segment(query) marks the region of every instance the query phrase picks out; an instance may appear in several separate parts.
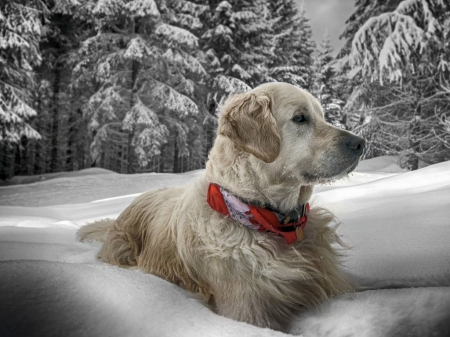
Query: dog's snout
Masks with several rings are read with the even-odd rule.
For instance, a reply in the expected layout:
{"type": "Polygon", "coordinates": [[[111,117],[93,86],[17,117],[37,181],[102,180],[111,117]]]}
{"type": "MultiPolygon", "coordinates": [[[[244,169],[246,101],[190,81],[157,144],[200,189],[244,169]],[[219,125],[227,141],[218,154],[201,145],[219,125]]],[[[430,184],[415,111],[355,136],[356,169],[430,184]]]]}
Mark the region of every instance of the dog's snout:
{"type": "Polygon", "coordinates": [[[353,135],[349,135],[345,142],[345,143],[348,149],[352,151],[354,153],[358,155],[361,155],[363,152],[365,145],[365,141],[363,138],[353,135]]]}

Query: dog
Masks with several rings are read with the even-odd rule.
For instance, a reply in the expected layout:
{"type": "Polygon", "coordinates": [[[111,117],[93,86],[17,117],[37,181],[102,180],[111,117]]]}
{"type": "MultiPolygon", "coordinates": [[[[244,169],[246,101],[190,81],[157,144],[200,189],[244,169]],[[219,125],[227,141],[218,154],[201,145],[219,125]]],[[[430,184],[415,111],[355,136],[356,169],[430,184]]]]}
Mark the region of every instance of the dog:
{"type": "Polygon", "coordinates": [[[365,145],[364,139],[326,123],[320,103],[308,92],[286,83],[266,83],[246,93],[230,96],[221,109],[217,135],[204,172],[194,183],[185,186],[148,192],[139,196],[120,215],[116,220],[106,219],[81,227],[77,235],[82,242],[96,240],[104,242],[97,256],[102,261],[125,268],[136,267],[145,272],[156,275],[199,295],[212,310],[224,317],[286,332],[293,317],[306,308],[314,307],[333,296],[354,290],[351,283],[340,268],[339,253],[334,244],[343,244],[336,232],[337,222],[333,214],[322,207],[310,207],[308,202],[312,195],[314,185],[331,181],[347,175],[357,166],[365,145]]]}

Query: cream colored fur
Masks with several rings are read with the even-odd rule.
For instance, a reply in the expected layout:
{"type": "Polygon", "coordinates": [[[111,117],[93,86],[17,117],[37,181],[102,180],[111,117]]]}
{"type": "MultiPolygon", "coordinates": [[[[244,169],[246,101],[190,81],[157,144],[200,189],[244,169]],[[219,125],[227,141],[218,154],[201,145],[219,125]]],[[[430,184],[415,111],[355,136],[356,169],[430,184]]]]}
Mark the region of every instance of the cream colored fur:
{"type": "Polygon", "coordinates": [[[181,187],[148,192],[141,195],[115,220],[101,220],[80,228],[78,235],[82,241],[96,240],[105,241],[97,257],[103,261],[126,268],[136,266],[146,272],[159,276],[184,288],[201,295],[206,303],[219,314],[240,321],[278,330],[286,330],[292,317],[304,308],[310,308],[335,295],[353,290],[339,266],[338,255],[332,244],[341,243],[332,224],[336,220],[328,210],[312,206],[304,232],[305,240],[288,246],[282,237],[272,233],[265,233],[250,229],[211,209],[205,200],[209,182],[217,183],[235,195],[258,204],[270,204],[285,213],[310,199],[314,183],[347,173],[354,167],[354,163],[342,158],[337,145],[345,132],[325,123],[320,104],[306,92],[285,83],[270,83],[229,99],[222,110],[217,138],[209,156],[205,174],[192,184],[181,187]],[[300,125],[292,122],[292,117],[300,113],[308,117],[308,124],[300,125]]]}

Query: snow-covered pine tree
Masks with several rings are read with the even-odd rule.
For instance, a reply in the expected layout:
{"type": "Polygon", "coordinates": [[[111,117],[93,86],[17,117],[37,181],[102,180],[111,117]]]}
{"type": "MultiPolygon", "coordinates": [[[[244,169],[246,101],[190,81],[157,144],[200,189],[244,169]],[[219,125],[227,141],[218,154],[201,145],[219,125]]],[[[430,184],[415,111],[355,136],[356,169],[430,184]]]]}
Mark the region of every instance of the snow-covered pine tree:
{"type": "Polygon", "coordinates": [[[339,95],[338,85],[342,84],[338,77],[343,77],[334,68],[334,61],[333,50],[328,33],[327,31],[323,36],[322,40],[317,49],[314,56],[313,73],[313,84],[310,92],[317,97],[321,103],[324,111],[325,119],[330,123],[336,126],[343,127],[343,116],[342,109],[344,102],[339,95]]]}
{"type": "Polygon", "coordinates": [[[208,96],[209,109],[210,113],[215,114],[218,105],[231,93],[243,92],[268,80],[267,75],[267,66],[272,56],[271,46],[273,42],[268,7],[266,1],[258,0],[236,1],[238,0],[222,1],[208,1],[210,16],[206,23],[207,28],[201,39],[202,60],[211,76],[212,90],[208,96]]]}
{"type": "Polygon", "coordinates": [[[355,10],[353,14],[348,18],[346,22],[346,26],[343,33],[340,35],[340,39],[344,39],[345,41],[344,45],[338,55],[338,57],[345,57],[350,53],[353,39],[355,35],[362,25],[368,20],[373,17],[386,12],[390,12],[394,10],[402,0],[358,0],[355,4],[355,10]]]}
{"type": "MultiPolygon", "coordinates": [[[[42,113],[47,114],[50,120],[46,120],[44,124],[40,123],[36,124],[37,129],[43,136],[38,146],[48,148],[46,160],[49,164],[48,172],[55,172],[67,170],[73,170],[74,166],[78,168],[84,168],[86,156],[75,158],[76,148],[85,147],[87,138],[86,133],[80,126],[83,122],[79,115],[80,104],[78,98],[74,99],[69,87],[71,80],[72,73],[69,61],[69,55],[79,46],[79,39],[90,33],[83,24],[83,18],[79,16],[78,9],[81,3],[77,0],[43,0],[49,12],[43,24],[44,31],[40,43],[40,48],[43,58],[42,64],[36,71],[40,82],[49,84],[47,93],[51,93],[51,99],[39,102],[42,113]]],[[[43,122],[44,118],[39,120],[43,122]]]]}
{"type": "MultiPolygon", "coordinates": [[[[392,11],[369,18],[354,35],[350,56],[350,65],[371,81],[380,81],[380,86],[389,81],[390,93],[379,89],[376,96],[370,95],[367,90],[357,95],[360,101],[363,96],[371,115],[363,131],[371,130],[376,125],[377,134],[384,136],[377,139],[378,147],[390,148],[392,153],[400,154],[404,159],[404,165],[413,170],[427,164],[450,159],[450,145],[448,141],[448,130],[444,121],[449,117],[447,108],[449,97],[448,86],[449,70],[447,64],[449,52],[445,29],[450,13],[449,4],[440,0],[419,1],[415,0],[404,0],[392,11]],[[371,96],[371,101],[366,100],[371,96]]],[[[375,88],[374,82],[368,85],[363,83],[364,87],[375,88]]]]}
{"type": "Polygon", "coordinates": [[[123,123],[123,129],[128,131],[135,137],[132,139],[135,150],[135,153],[140,166],[148,166],[150,160],[155,156],[161,155],[161,149],[163,145],[167,143],[167,139],[169,134],[167,127],[159,122],[157,114],[140,101],[137,101],[126,114],[123,123]]]}
{"type": "Polygon", "coordinates": [[[376,79],[381,83],[386,79],[396,82],[401,82],[403,76],[416,73],[421,73],[429,71],[433,72],[438,64],[419,64],[424,57],[431,60],[432,45],[440,40],[439,36],[443,31],[442,23],[438,19],[439,14],[448,11],[443,0],[431,0],[427,1],[417,0],[403,0],[394,11],[381,14],[370,18],[364,24],[356,33],[353,39],[350,55],[350,64],[354,67],[360,67],[363,75],[376,79]]]}
{"type": "Polygon", "coordinates": [[[269,8],[272,19],[272,26],[274,37],[274,44],[272,48],[273,57],[269,65],[269,76],[275,80],[290,83],[309,90],[311,85],[311,80],[313,59],[312,56],[316,45],[312,39],[312,31],[307,18],[305,9],[303,3],[298,10],[295,0],[275,0],[269,2],[269,8]]]}
{"type": "Polygon", "coordinates": [[[35,127],[39,132],[41,136],[41,140],[33,140],[28,143],[26,149],[28,153],[27,164],[28,167],[27,174],[41,174],[51,172],[50,161],[51,163],[51,143],[52,121],[51,108],[53,93],[51,83],[47,80],[41,79],[33,93],[32,97],[37,115],[33,122],[35,127]]]}
{"type": "MultiPolygon", "coordinates": [[[[204,163],[208,153],[201,147],[195,147],[194,144],[196,137],[203,138],[201,134],[197,133],[198,130],[197,125],[202,123],[207,114],[204,99],[204,90],[210,77],[198,58],[199,46],[197,43],[191,48],[181,50],[171,45],[167,45],[168,50],[164,55],[168,57],[171,73],[178,74],[167,79],[167,83],[174,87],[175,89],[189,97],[197,107],[197,113],[185,114],[181,115],[173,111],[165,114],[165,124],[168,128],[171,135],[170,142],[173,146],[173,159],[172,172],[181,172],[185,170],[193,160],[200,163],[204,163]],[[184,77],[187,82],[180,81],[184,77]],[[172,50],[177,52],[173,55],[172,50]]],[[[189,1],[173,1],[168,4],[170,11],[164,16],[168,23],[180,28],[197,36],[201,35],[205,28],[201,20],[204,19],[208,10],[208,6],[204,5],[199,1],[196,3],[189,1]]],[[[203,165],[195,167],[196,168],[203,167],[203,165]]]]}
{"type": "Polygon", "coordinates": [[[201,51],[199,58],[210,76],[210,79],[204,89],[206,109],[208,113],[203,123],[207,134],[206,152],[212,147],[217,121],[218,108],[230,94],[244,92],[260,84],[271,80],[268,74],[268,65],[272,57],[273,34],[271,29],[270,12],[268,8],[268,1],[262,0],[248,0],[244,1],[232,0],[198,0],[208,9],[200,19],[204,26],[200,41],[201,51]]]}
{"type": "Polygon", "coordinates": [[[346,22],[346,26],[343,33],[340,35],[340,39],[344,39],[345,43],[338,54],[335,69],[336,67],[338,73],[347,77],[347,82],[346,87],[340,87],[343,91],[341,96],[346,103],[343,110],[347,128],[352,129],[362,124],[366,119],[366,111],[363,109],[359,109],[359,105],[366,106],[366,97],[370,97],[372,90],[361,75],[358,68],[352,68],[349,63],[349,56],[351,49],[353,39],[356,33],[363,24],[369,19],[382,13],[389,12],[395,9],[398,4],[402,0],[358,0],[355,5],[355,11],[346,22]]]}
{"type": "Polygon", "coordinates": [[[0,2],[0,123],[1,127],[0,134],[1,153],[0,168],[0,179],[8,178],[14,174],[15,154],[21,144],[22,139],[39,139],[40,135],[29,123],[30,119],[37,115],[31,100],[31,91],[35,89],[36,83],[33,67],[38,66],[41,61],[41,55],[39,49],[39,42],[42,32],[41,18],[45,14],[45,7],[40,0],[33,1],[17,0],[5,0],[0,2]]]}
{"type": "MultiPolygon", "coordinates": [[[[97,34],[84,41],[79,52],[80,61],[74,70],[78,76],[74,84],[75,88],[85,84],[91,85],[94,91],[85,108],[90,120],[89,128],[94,134],[91,152],[98,165],[120,171],[132,172],[134,161],[141,167],[147,167],[153,157],[161,155],[162,146],[170,141],[174,144],[173,152],[179,151],[176,157],[187,154],[187,148],[179,145],[185,138],[186,129],[178,119],[196,116],[200,110],[192,98],[196,86],[189,76],[205,76],[206,72],[198,61],[189,54],[198,47],[197,39],[192,33],[174,24],[183,21],[176,10],[188,5],[188,1],[152,1],[134,0],[130,1],[108,0],[88,1],[86,8],[90,11],[97,34]],[[175,129],[177,136],[170,139],[168,129],[175,129]]],[[[186,21],[187,14],[183,13],[186,21]]]]}

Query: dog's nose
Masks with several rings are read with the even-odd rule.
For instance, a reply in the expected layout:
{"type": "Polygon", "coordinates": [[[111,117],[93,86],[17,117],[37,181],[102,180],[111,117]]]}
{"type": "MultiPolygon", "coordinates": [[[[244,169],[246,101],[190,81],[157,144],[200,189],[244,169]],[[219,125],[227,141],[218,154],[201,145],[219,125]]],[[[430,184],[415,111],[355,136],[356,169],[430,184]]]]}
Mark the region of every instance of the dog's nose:
{"type": "Polygon", "coordinates": [[[365,140],[362,138],[358,136],[354,135],[350,135],[346,140],[346,143],[345,143],[350,150],[354,153],[358,155],[361,155],[363,152],[365,145],[365,140]]]}

